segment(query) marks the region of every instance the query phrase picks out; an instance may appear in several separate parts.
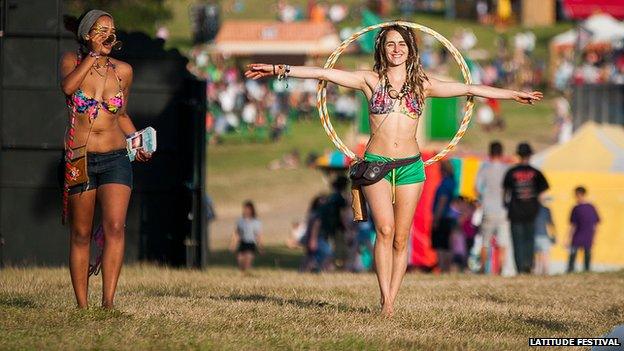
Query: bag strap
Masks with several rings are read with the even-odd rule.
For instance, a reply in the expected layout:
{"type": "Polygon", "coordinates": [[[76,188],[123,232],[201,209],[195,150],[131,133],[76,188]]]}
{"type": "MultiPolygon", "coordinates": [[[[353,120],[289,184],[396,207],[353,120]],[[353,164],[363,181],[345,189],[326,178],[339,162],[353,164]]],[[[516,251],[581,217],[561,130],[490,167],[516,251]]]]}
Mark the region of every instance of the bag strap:
{"type": "MultiPolygon", "coordinates": [[[[72,147],[75,133],[75,127],[76,113],[75,108],[72,108],[70,118],[69,129],[66,128],[65,153],[65,170],[62,200],[62,212],[61,221],[63,225],[66,223],[68,217],[69,199],[69,187],[67,179],[69,175],[72,161],[74,155],[72,150],[75,150],[84,148],[84,155],[86,156],[88,141],[89,141],[93,126],[95,122],[90,120],[90,128],[84,145],[77,147],[72,147]]],[[[106,74],[103,85],[102,94],[103,96],[106,85],[108,74],[109,65],[107,64],[106,74]]],[[[81,59],[81,55],[79,52],[77,56],[78,65],[81,59]]],[[[98,102],[97,109],[101,108],[101,102],[98,102]]]]}

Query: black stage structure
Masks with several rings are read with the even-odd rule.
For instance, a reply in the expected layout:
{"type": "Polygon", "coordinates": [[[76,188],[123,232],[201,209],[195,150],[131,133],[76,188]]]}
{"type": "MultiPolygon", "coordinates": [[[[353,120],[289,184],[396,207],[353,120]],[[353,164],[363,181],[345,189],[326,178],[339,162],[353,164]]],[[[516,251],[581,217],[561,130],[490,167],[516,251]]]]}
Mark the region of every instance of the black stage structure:
{"type": "MultiPolygon", "coordinates": [[[[64,11],[62,0],[0,0],[0,265],[66,265],[68,255],[68,228],[61,225],[61,191],[57,177],[68,113],[60,87],[59,59],[64,51],[76,50],[77,46],[72,35],[64,29],[62,22],[64,11]]],[[[138,129],[153,125],[158,134],[158,150],[149,164],[134,163],[134,188],[128,212],[126,235],[126,262],[150,261],[177,266],[198,267],[203,260],[200,248],[205,226],[204,210],[205,158],[205,83],[197,80],[186,71],[187,60],[176,50],[164,50],[162,40],[149,38],[146,34],[120,32],[118,38],[124,42],[123,49],[111,55],[133,65],[134,79],[128,111],[138,129]]]]}

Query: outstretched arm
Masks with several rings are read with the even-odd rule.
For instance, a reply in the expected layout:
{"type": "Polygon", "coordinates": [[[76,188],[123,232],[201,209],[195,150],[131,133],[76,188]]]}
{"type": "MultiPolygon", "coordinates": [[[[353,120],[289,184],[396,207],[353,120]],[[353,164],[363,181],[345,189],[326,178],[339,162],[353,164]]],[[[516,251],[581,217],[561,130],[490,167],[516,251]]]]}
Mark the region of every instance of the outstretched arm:
{"type": "Polygon", "coordinates": [[[530,92],[526,92],[503,89],[482,85],[472,85],[456,82],[450,82],[438,80],[434,78],[429,78],[429,82],[426,84],[426,88],[430,97],[448,97],[470,95],[488,98],[514,100],[520,103],[527,104],[532,104],[536,101],[540,101],[544,97],[542,93],[538,91],[530,92]]]}
{"type": "MultiPolygon", "coordinates": [[[[366,75],[372,73],[369,71],[353,71],[353,72],[334,69],[327,69],[318,67],[298,66],[290,66],[290,77],[315,79],[324,80],[349,88],[361,90],[365,92],[368,87],[366,83],[366,75]]],[[[245,74],[246,78],[257,79],[269,76],[277,75],[284,72],[284,65],[278,65],[255,63],[247,66],[245,74]]]]}

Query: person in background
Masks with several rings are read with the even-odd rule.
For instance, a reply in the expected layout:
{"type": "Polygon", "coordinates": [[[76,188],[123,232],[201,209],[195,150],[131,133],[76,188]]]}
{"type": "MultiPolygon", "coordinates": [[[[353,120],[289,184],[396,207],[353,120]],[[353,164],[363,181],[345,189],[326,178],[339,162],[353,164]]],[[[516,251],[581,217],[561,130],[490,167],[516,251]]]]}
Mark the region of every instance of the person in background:
{"type": "Polygon", "coordinates": [[[338,176],[332,183],[332,193],[329,194],[325,202],[320,209],[321,221],[319,238],[320,238],[318,250],[320,255],[319,260],[324,270],[333,270],[337,263],[340,267],[343,265],[346,255],[345,236],[344,236],[347,226],[344,221],[345,216],[342,214],[348,210],[348,203],[344,196],[344,192],[348,183],[348,179],[343,176],[338,176]],[[333,251],[330,243],[333,239],[334,244],[333,251]]]}
{"type": "Polygon", "coordinates": [[[551,246],[555,241],[555,227],[552,219],[552,215],[550,210],[547,206],[550,201],[550,198],[545,197],[541,199],[540,206],[535,221],[535,261],[534,274],[541,275],[549,275],[549,253],[551,246]]]}
{"type": "Polygon", "coordinates": [[[450,239],[452,231],[455,227],[456,221],[451,210],[451,203],[457,188],[457,184],[454,177],[454,171],[451,163],[447,160],[442,160],[440,164],[442,176],[442,180],[437,189],[434,197],[432,231],[431,237],[432,243],[432,247],[436,250],[438,262],[438,268],[443,272],[448,272],[451,262],[450,239]]]}
{"type": "Polygon", "coordinates": [[[508,170],[503,180],[504,194],[504,201],[508,210],[508,216],[511,226],[514,255],[518,272],[523,273],[531,273],[534,257],[535,229],[535,218],[540,208],[539,198],[541,194],[549,188],[547,180],[540,171],[529,165],[529,161],[533,152],[530,144],[522,142],[517,146],[517,154],[521,161],[508,170]]]}
{"type": "Polygon", "coordinates": [[[237,251],[237,260],[239,268],[242,272],[247,272],[252,266],[256,251],[263,254],[262,235],[262,225],[257,216],[254,204],[250,200],[243,202],[242,217],[238,219],[232,238],[230,245],[230,251],[237,251]]]}
{"type": "Polygon", "coordinates": [[[570,111],[570,105],[566,98],[561,96],[554,100],[553,104],[555,113],[554,120],[554,140],[559,144],[563,144],[569,141],[572,137],[573,132],[573,128],[572,117],[570,111]]]}
{"type": "Polygon", "coordinates": [[[595,207],[585,199],[587,191],[585,187],[579,186],[574,190],[577,204],[572,210],[570,218],[571,229],[570,234],[570,253],[567,273],[573,272],[577,253],[579,248],[583,248],[584,254],[584,270],[589,272],[591,261],[591,250],[596,229],[596,225],[601,221],[595,207]]]}
{"type": "Polygon", "coordinates": [[[467,237],[472,233],[467,232],[466,230],[470,231],[472,226],[470,225],[472,213],[471,205],[467,199],[461,196],[457,196],[451,203],[451,209],[457,217],[456,225],[451,234],[450,240],[450,244],[452,255],[452,259],[451,272],[463,272],[467,266],[467,259],[469,250],[467,237]]]}
{"type": "Polygon", "coordinates": [[[477,174],[476,183],[476,193],[482,205],[483,216],[480,228],[480,232],[482,236],[481,261],[481,267],[485,268],[488,264],[487,259],[493,237],[496,237],[498,260],[502,275],[507,276],[513,276],[516,272],[515,266],[512,259],[513,255],[513,250],[511,242],[510,224],[508,218],[507,210],[504,206],[503,201],[503,180],[509,168],[507,164],[503,162],[503,145],[498,141],[492,141],[489,147],[489,160],[482,164],[477,174]]]}
{"type": "Polygon", "coordinates": [[[305,251],[305,256],[299,271],[304,272],[319,271],[321,267],[321,262],[319,262],[319,256],[318,252],[319,242],[319,235],[321,223],[321,215],[320,210],[326,200],[326,195],[320,194],[313,198],[309,208],[306,220],[306,226],[305,233],[301,239],[301,243],[304,247],[305,251]]]}

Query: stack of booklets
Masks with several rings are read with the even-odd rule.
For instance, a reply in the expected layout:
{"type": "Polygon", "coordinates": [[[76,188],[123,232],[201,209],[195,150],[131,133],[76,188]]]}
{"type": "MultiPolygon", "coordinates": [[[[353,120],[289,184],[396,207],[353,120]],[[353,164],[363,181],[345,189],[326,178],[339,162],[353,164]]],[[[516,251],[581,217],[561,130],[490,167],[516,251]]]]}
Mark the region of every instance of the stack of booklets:
{"type": "Polygon", "coordinates": [[[130,161],[134,161],[139,150],[143,150],[143,152],[151,154],[151,153],[155,152],[157,147],[156,131],[153,127],[148,127],[134,133],[127,137],[127,148],[128,154],[130,161]]]}

